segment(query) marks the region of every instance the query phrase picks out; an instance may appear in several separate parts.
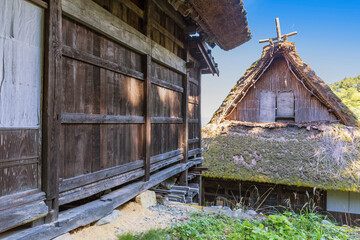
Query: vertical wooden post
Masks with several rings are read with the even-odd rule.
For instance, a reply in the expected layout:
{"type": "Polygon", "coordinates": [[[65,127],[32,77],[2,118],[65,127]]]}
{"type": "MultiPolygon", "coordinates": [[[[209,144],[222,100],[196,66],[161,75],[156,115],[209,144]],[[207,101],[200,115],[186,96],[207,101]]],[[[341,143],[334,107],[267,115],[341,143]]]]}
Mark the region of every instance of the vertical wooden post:
{"type": "Polygon", "coordinates": [[[151,141],[151,115],[150,117],[151,111],[151,97],[150,99],[151,93],[151,57],[150,55],[146,55],[145,76],[144,89],[144,93],[145,115],[145,181],[149,181],[150,177],[150,169],[151,141]]]}
{"type": "MultiPolygon", "coordinates": [[[[146,54],[145,59],[145,68],[144,72],[145,74],[144,89],[145,119],[145,181],[149,181],[150,177],[150,168],[151,162],[150,164],[151,150],[151,115],[150,117],[151,111],[151,72],[151,56],[146,54]]],[[[146,0],[145,6],[144,27],[144,34],[149,38],[151,38],[151,18],[152,0],[146,0]]]]}
{"type": "MultiPolygon", "coordinates": [[[[182,101],[182,107],[183,127],[183,158],[182,163],[186,163],[188,160],[188,107],[189,101],[188,103],[189,97],[189,74],[188,69],[186,75],[183,76],[183,89],[184,89],[182,101]]],[[[187,186],[188,184],[188,170],[185,170],[184,172],[180,174],[179,184],[187,186]]],[[[186,54],[186,60],[190,59],[189,58],[189,52],[187,49],[186,54]]]]}
{"type": "Polygon", "coordinates": [[[59,162],[58,160],[60,144],[60,130],[61,124],[60,119],[61,109],[61,94],[62,90],[61,83],[61,29],[62,23],[61,0],[49,0],[48,8],[45,15],[45,53],[44,76],[44,83],[43,88],[44,98],[43,107],[42,146],[42,189],[46,194],[46,203],[49,209],[49,213],[44,221],[49,222],[56,220],[58,216],[59,178],[59,162]]]}
{"type": "MultiPolygon", "coordinates": [[[[199,138],[199,147],[202,148],[202,139],[201,130],[202,126],[201,119],[201,82],[201,71],[199,71],[198,74],[198,83],[199,81],[198,90],[199,97],[198,106],[198,119],[199,121],[198,126],[199,130],[198,134],[199,138]]],[[[199,191],[199,205],[202,205],[203,199],[202,200],[203,195],[202,190],[203,192],[202,179],[202,175],[198,176],[199,191]]],[[[202,155],[202,153],[200,153],[199,156],[200,158],[202,155]]],[[[201,165],[202,164],[198,165],[201,166],[201,165]]]]}

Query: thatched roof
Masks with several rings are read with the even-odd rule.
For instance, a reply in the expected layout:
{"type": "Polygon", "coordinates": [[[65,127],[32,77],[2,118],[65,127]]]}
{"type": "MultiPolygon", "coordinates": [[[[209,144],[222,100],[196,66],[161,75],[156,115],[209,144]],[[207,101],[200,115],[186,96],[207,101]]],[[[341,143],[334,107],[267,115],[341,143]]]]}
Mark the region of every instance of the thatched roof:
{"type": "Polygon", "coordinates": [[[311,187],[327,190],[338,190],[360,192],[360,129],[338,125],[317,125],[274,123],[250,123],[231,121],[225,121],[220,124],[209,124],[203,128],[203,148],[204,166],[210,169],[202,174],[205,177],[250,181],[311,187]]]}
{"type": "Polygon", "coordinates": [[[341,120],[344,125],[353,126],[360,125],[356,117],[342,102],[332,91],[328,85],[320,78],[315,73],[307,64],[303,62],[296,51],[294,42],[277,42],[273,45],[268,45],[263,48],[263,52],[261,57],[258,61],[254,62],[250,68],[248,68],[246,72],[237,82],[219,108],[212,117],[211,123],[221,123],[225,118],[236,106],[240,102],[247,91],[251,87],[258,81],[267,68],[271,66],[272,61],[277,57],[282,56],[287,61],[291,71],[307,88],[311,90],[314,95],[319,99],[341,120]]]}
{"type": "Polygon", "coordinates": [[[249,29],[246,15],[247,13],[244,8],[244,3],[240,0],[167,0],[171,5],[185,17],[190,17],[195,22],[198,27],[197,30],[205,41],[211,45],[217,44],[220,47],[225,50],[230,50],[250,40],[251,38],[251,34],[249,29]]]}

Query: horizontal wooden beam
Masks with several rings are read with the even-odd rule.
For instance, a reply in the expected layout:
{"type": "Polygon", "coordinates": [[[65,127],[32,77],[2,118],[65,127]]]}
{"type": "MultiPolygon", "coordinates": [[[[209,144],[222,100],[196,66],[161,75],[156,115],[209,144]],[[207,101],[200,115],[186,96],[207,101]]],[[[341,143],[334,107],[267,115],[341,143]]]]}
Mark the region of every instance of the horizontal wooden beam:
{"type": "Polygon", "coordinates": [[[188,119],[188,122],[191,123],[199,123],[199,119],[188,119]]]}
{"type": "Polygon", "coordinates": [[[150,168],[150,172],[153,172],[165,167],[171,164],[173,164],[177,162],[180,162],[183,158],[183,156],[181,155],[179,156],[173,157],[160,162],[158,162],[154,164],[152,164],[150,168]]]}
{"type": "Polygon", "coordinates": [[[100,192],[111,188],[116,187],[144,176],[145,172],[142,168],[137,170],[131,171],[126,173],[109,178],[104,179],[97,182],[86,185],[82,187],[78,188],[65,192],[59,194],[59,205],[61,205],[81,199],[88,197],[100,192]]]}
{"type": "Polygon", "coordinates": [[[201,140],[198,138],[192,138],[194,139],[189,139],[188,142],[190,144],[197,143],[201,140]]]}
{"type": "Polygon", "coordinates": [[[151,123],[154,124],[179,124],[183,123],[183,118],[169,117],[151,117],[151,123]]]}
{"type": "Polygon", "coordinates": [[[189,158],[190,157],[194,156],[203,152],[203,149],[201,148],[196,148],[198,149],[189,150],[188,153],[189,158]]]}
{"type": "Polygon", "coordinates": [[[8,195],[1,197],[0,198],[0,212],[5,210],[7,209],[14,208],[21,205],[24,205],[39,201],[45,200],[45,193],[41,192],[37,189],[31,189],[33,190],[29,190],[18,193],[8,195]]]}
{"type": "Polygon", "coordinates": [[[135,70],[127,68],[122,65],[116,63],[99,57],[82,51],[80,51],[65,45],[62,46],[64,56],[96,66],[116,72],[125,75],[141,80],[144,80],[144,74],[135,70]]]}
{"type": "Polygon", "coordinates": [[[160,161],[166,160],[166,159],[174,157],[182,154],[183,153],[183,149],[178,149],[176,150],[175,150],[168,152],[157,155],[151,157],[150,160],[151,164],[156,163],[160,161]]]}
{"type": "Polygon", "coordinates": [[[87,225],[100,219],[108,215],[116,208],[135,197],[142,192],[185,170],[202,162],[204,158],[197,158],[183,164],[179,164],[158,172],[151,176],[148,182],[139,181],[128,185],[103,196],[100,199],[60,213],[59,215],[59,219],[51,224],[45,224],[19,232],[9,236],[7,240],[26,239],[51,239],[77,228],[87,225]]]}
{"type": "Polygon", "coordinates": [[[200,82],[199,84],[199,81],[194,78],[189,77],[189,81],[194,84],[198,86],[199,86],[200,82]]]}
{"type": "Polygon", "coordinates": [[[32,159],[26,159],[16,160],[9,162],[0,162],[0,169],[13,167],[20,166],[30,165],[34,164],[38,164],[39,162],[39,158],[34,158],[32,159]]]}
{"type": "Polygon", "coordinates": [[[134,3],[130,0],[121,0],[121,4],[122,3],[128,8],[132,11],[142,19],[144,19],[144,11],[140,8],[134,3]]]}
{"type": "Polygon", "coordinates": [[[71,0],[62,0],[62,10],[65,15],[73,19],[119,43],[139,53],[149,55],[157,61],[180,73],[186,74],[185,61],[170,51],[153,41],[149,38],[103,8],[101,6],[90,0],[79,0],[75,1],[71,0]]]}
{"type": "Polygon", "coordinates": [[[143,124],[144,122],[144,117],[142,116],[133,116],[113,115],[91,114],[68,113],[67,113],[63,113],[62,115],[61,113],[61,123],[64,124],[143,124]]]}
{"type": "Polygon", "coordinates": [[[12,228],[16,227],[43,217],[47,215],[48,211],[48,208],[44,202],[45,201],[39,201],[26,205],[25,205],[8,210],[0,212],[0,232],[2,232],[12,228]]]}
{"type": "Polygon", "coordinates": [[[151,81],[152,84],[165,88],[171,90],[182,93],[184,92],[184,89],[183,88],[179,86],[168,82],[157,78],[152,78],[151,81]]]}
{"type": "Polygon", "coordinates": [[[66,191],[92,183],[103,179],[108,178],[141,168],[145,165],[143,160],[139,160],[139,161],[127,163],[122,165],[102,170],[87,174],[78,176],[75,177],[62,180],[60,183],[59,191],[62,192],[66,191]]]}
{"type": "Polygon", "coordinates": [[[198,105],[199,103],[198,99],[196,98],[198,97],[193,96],[189,96],[189,103],[198,105]]]}

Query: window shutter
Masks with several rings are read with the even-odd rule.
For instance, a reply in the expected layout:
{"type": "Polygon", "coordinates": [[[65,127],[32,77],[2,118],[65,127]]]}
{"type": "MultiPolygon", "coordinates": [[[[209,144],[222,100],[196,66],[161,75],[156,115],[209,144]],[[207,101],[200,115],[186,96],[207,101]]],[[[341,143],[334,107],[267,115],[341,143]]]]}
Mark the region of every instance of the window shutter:
{"type": "Polygon", "coordinates": [[[294,95],[292,91],[288,92],[279,92],[277,98],[277,112],[276,117],[279,118],[294,118],[294,95]]]}
{"type": "Polygon", "coordinates": [[[276,94],[273,92],[267,91],[264,91],[260,92],[260,116],[259,118],[260,122],[275,122],[275,104],[276,94]]]}

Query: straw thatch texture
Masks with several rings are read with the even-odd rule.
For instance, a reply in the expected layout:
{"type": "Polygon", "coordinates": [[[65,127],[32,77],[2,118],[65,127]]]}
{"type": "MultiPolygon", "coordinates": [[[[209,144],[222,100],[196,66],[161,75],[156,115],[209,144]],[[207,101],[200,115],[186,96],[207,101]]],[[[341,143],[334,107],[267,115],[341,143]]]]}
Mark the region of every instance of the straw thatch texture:
{"type": "Polygon", "coordinates": [[[185,17],[190,17],[195,22],[198,27],[197,31],[208,44],[212,45],[216,44],[224,50],[230,50],[250,40],[251,38],[251,33],[249,29],[246,15],[247,13],[244,7],[244,3],[240,0],[183,0],[168,0],[170,4],[185,17]]]}
{"type": "Polygon", "coordinates": [[[289,66],[296,77],[298,79],[319,99],[326,105],[328,109],[331,109],[336,116],[343,123],[349,126],[353,126],[360,125],[356,117],[341,101],[332,91],[324,81],[318,77],[312,69],[305,63],[300,58],[295,48],[295,44],[291,42],[280,42],[273,45],[269,45],[264,47],[262,55],[260,59],[252,64],[251,66],[231,90],[229,94],[215,113],[210,123],[219,123],[226,119],[226,118],[232,111],[251,87],[255,84],[271,65],[273,59],[280,57],[284,57],[289,64],[289,66]]]}
{"type": "Polygon", "coordinates": [[[360,130],[356,128],[346,127],[342,125],[300,125],[296,124],[290,125],[283,123],[249,123],[230,121],[225,121],[220,124],[209,124],[203,128],[204,166],[210,169],[202,174],[207,177],[236,180],[251,181],[321,188],[325,190],[329,189],[360,192],[360,130]]]}

